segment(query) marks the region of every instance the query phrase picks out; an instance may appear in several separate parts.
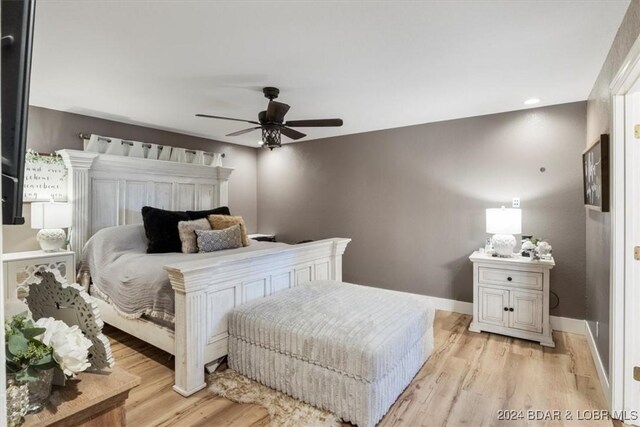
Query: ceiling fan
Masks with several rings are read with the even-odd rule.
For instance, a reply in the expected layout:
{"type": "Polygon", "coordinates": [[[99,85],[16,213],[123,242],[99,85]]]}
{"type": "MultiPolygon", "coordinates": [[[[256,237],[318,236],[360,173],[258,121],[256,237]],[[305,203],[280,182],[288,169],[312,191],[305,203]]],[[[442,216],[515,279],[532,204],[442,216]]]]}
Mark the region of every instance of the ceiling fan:
{"type": "Polygon", "coordinates": [[[274,87],[264,87],[263,92],[264,96],[269,99],[267,109],[258,113],[258,121],[247,120],[217,116],[204,114],[196,114],[196,116],[209,118],[229,120],[250,123],[258,126],[245,129],[228,134],[225,136],[238,136],[261,128],[263,146],[267,147],[272,150],[277,147],[281,147],[281,136],[282,134],[294,140],[301,139],[307,135],[291,128],[294,127],[338,127],[343,125],[343,119],[319,119],[284,121],[284,117],[290,108],[290,106],[273,100],[279,96],[279,89],[274,87]]]}

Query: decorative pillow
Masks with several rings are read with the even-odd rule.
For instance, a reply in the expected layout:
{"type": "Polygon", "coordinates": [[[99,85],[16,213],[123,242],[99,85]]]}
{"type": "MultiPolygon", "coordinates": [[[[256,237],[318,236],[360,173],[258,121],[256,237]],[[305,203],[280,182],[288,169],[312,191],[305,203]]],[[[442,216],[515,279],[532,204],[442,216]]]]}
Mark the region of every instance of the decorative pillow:
{"type": "Polygon", "coordinates": [[[186,212],[180,211],[169,211],[146,206],[142,208],[142,215],[146,236],[148,240],[147,253],[157,253],[180,252],[182,245],[178,230],[178,223],[181,221],[188,221],[189,218],[186,212]]]}
{"type": "Polygon", "coordinates": [[[182,253],[198,253],[197,238],[195,230],[211,230],[210,222],[205,218],[195,220],[189,221],[180,221],[178,224],[179,235],[181,242],[182,253]]]}
{"type": "Polygon", "coordinates": [[[213,230],[221,230],[230,227],[234,225],[239,225],[242,235],[242,242],[243,246],[250,246],[250,241],[248,237],[246,227],[243,218],[240,216],[212,215],[210,215],[207,217],[210,223],[213,230]]]}
{"type": "Polygon", "coordinates": [[[220,230],[195,230],[197,241],[198,250],[200,253],[217,251],[227,249],[239,248],[243,246],[241,229],[240,225],[234,225],[234,226],[220,230]]]}
{"type": "Polygon", "coordinates": [[[210,215],[225,215],[230,216],[231,214],[229,208],[225,206],[219,207],[211,210],[195,211],[186,211],[187,214],[190,220],[194,220],[203,218],[207,218],[210,215]]]}

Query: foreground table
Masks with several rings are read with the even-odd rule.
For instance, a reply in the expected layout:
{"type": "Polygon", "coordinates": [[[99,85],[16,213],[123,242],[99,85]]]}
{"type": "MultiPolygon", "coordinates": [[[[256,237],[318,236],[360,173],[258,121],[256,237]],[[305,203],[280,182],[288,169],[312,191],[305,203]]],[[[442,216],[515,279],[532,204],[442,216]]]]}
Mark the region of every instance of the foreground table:
{"type": "Polygon", "coordinates": [[[63,387],[54,386],[50,401],[45,409],[39,413],[27,416],[23,425],[28,427],[43,426],[72,426],[113,427],[126,425],[125,408],[125,402],[128,397],[130,390],[140,384],[140,378],[116,367],[109,372],[99,373],[82,373],[75,379],[67,381],[67,385],[63,387]]]}

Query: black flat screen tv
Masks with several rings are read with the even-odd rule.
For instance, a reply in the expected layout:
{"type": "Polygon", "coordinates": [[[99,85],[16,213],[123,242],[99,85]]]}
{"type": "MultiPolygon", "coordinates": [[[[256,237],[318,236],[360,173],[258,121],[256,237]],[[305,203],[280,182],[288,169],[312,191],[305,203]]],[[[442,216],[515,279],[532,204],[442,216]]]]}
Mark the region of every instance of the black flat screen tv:
{"type": "Polygon", "coordinates": [[[23,224],[22,209],[24,166],[26,147],[29,97],[29,89],[35,8],[35,0],[1,0],[0,6],[1,22],[1,51],[0,74],[2,170],[2,214],[3,224],[23,224]]]}

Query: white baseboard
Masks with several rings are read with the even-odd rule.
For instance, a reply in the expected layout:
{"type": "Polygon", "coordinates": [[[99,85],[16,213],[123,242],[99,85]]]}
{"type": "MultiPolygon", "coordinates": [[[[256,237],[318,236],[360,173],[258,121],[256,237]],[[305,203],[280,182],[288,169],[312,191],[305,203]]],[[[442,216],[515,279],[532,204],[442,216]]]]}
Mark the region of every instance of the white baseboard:
{"type": "Polygon", "coordinates": [[[591,352],[592,357],[594,362],[604,397],[609,401],[610,397],[610,387],[607,375],[606,375],[604,366],[601,359],[593,336],[586,320],[584,322],[584,333],[591,352]]]}
{"type": "Polygon", "coordinates": [[[473,305],[472,303],[460,301],[450,299],[428,296],[429,300],[433,303],[435,309],[439,310],[471,315],[473,314],[473,305]]]}
{"type": "Polygon", "coordinates": [[[585,321],[583,320],[565,317],[554,316],[550,316],[550,321],[552,329],[554,330],[582,335],[585,335],[585,321]]]}
{"type": "MultiPolygon", "coordinates": [[[[551,326],[553,330],[577,334],[581,335],[585,335],[585,321],[577,319],[564,317],[550,316],[551,326]]],[[[433,297],[429,297],[435,308],[439,310],[454,312],[463,314],[472,315],[473,313],[473,304],[469,302],[466,302],[443,298],[433,297]]]]}

